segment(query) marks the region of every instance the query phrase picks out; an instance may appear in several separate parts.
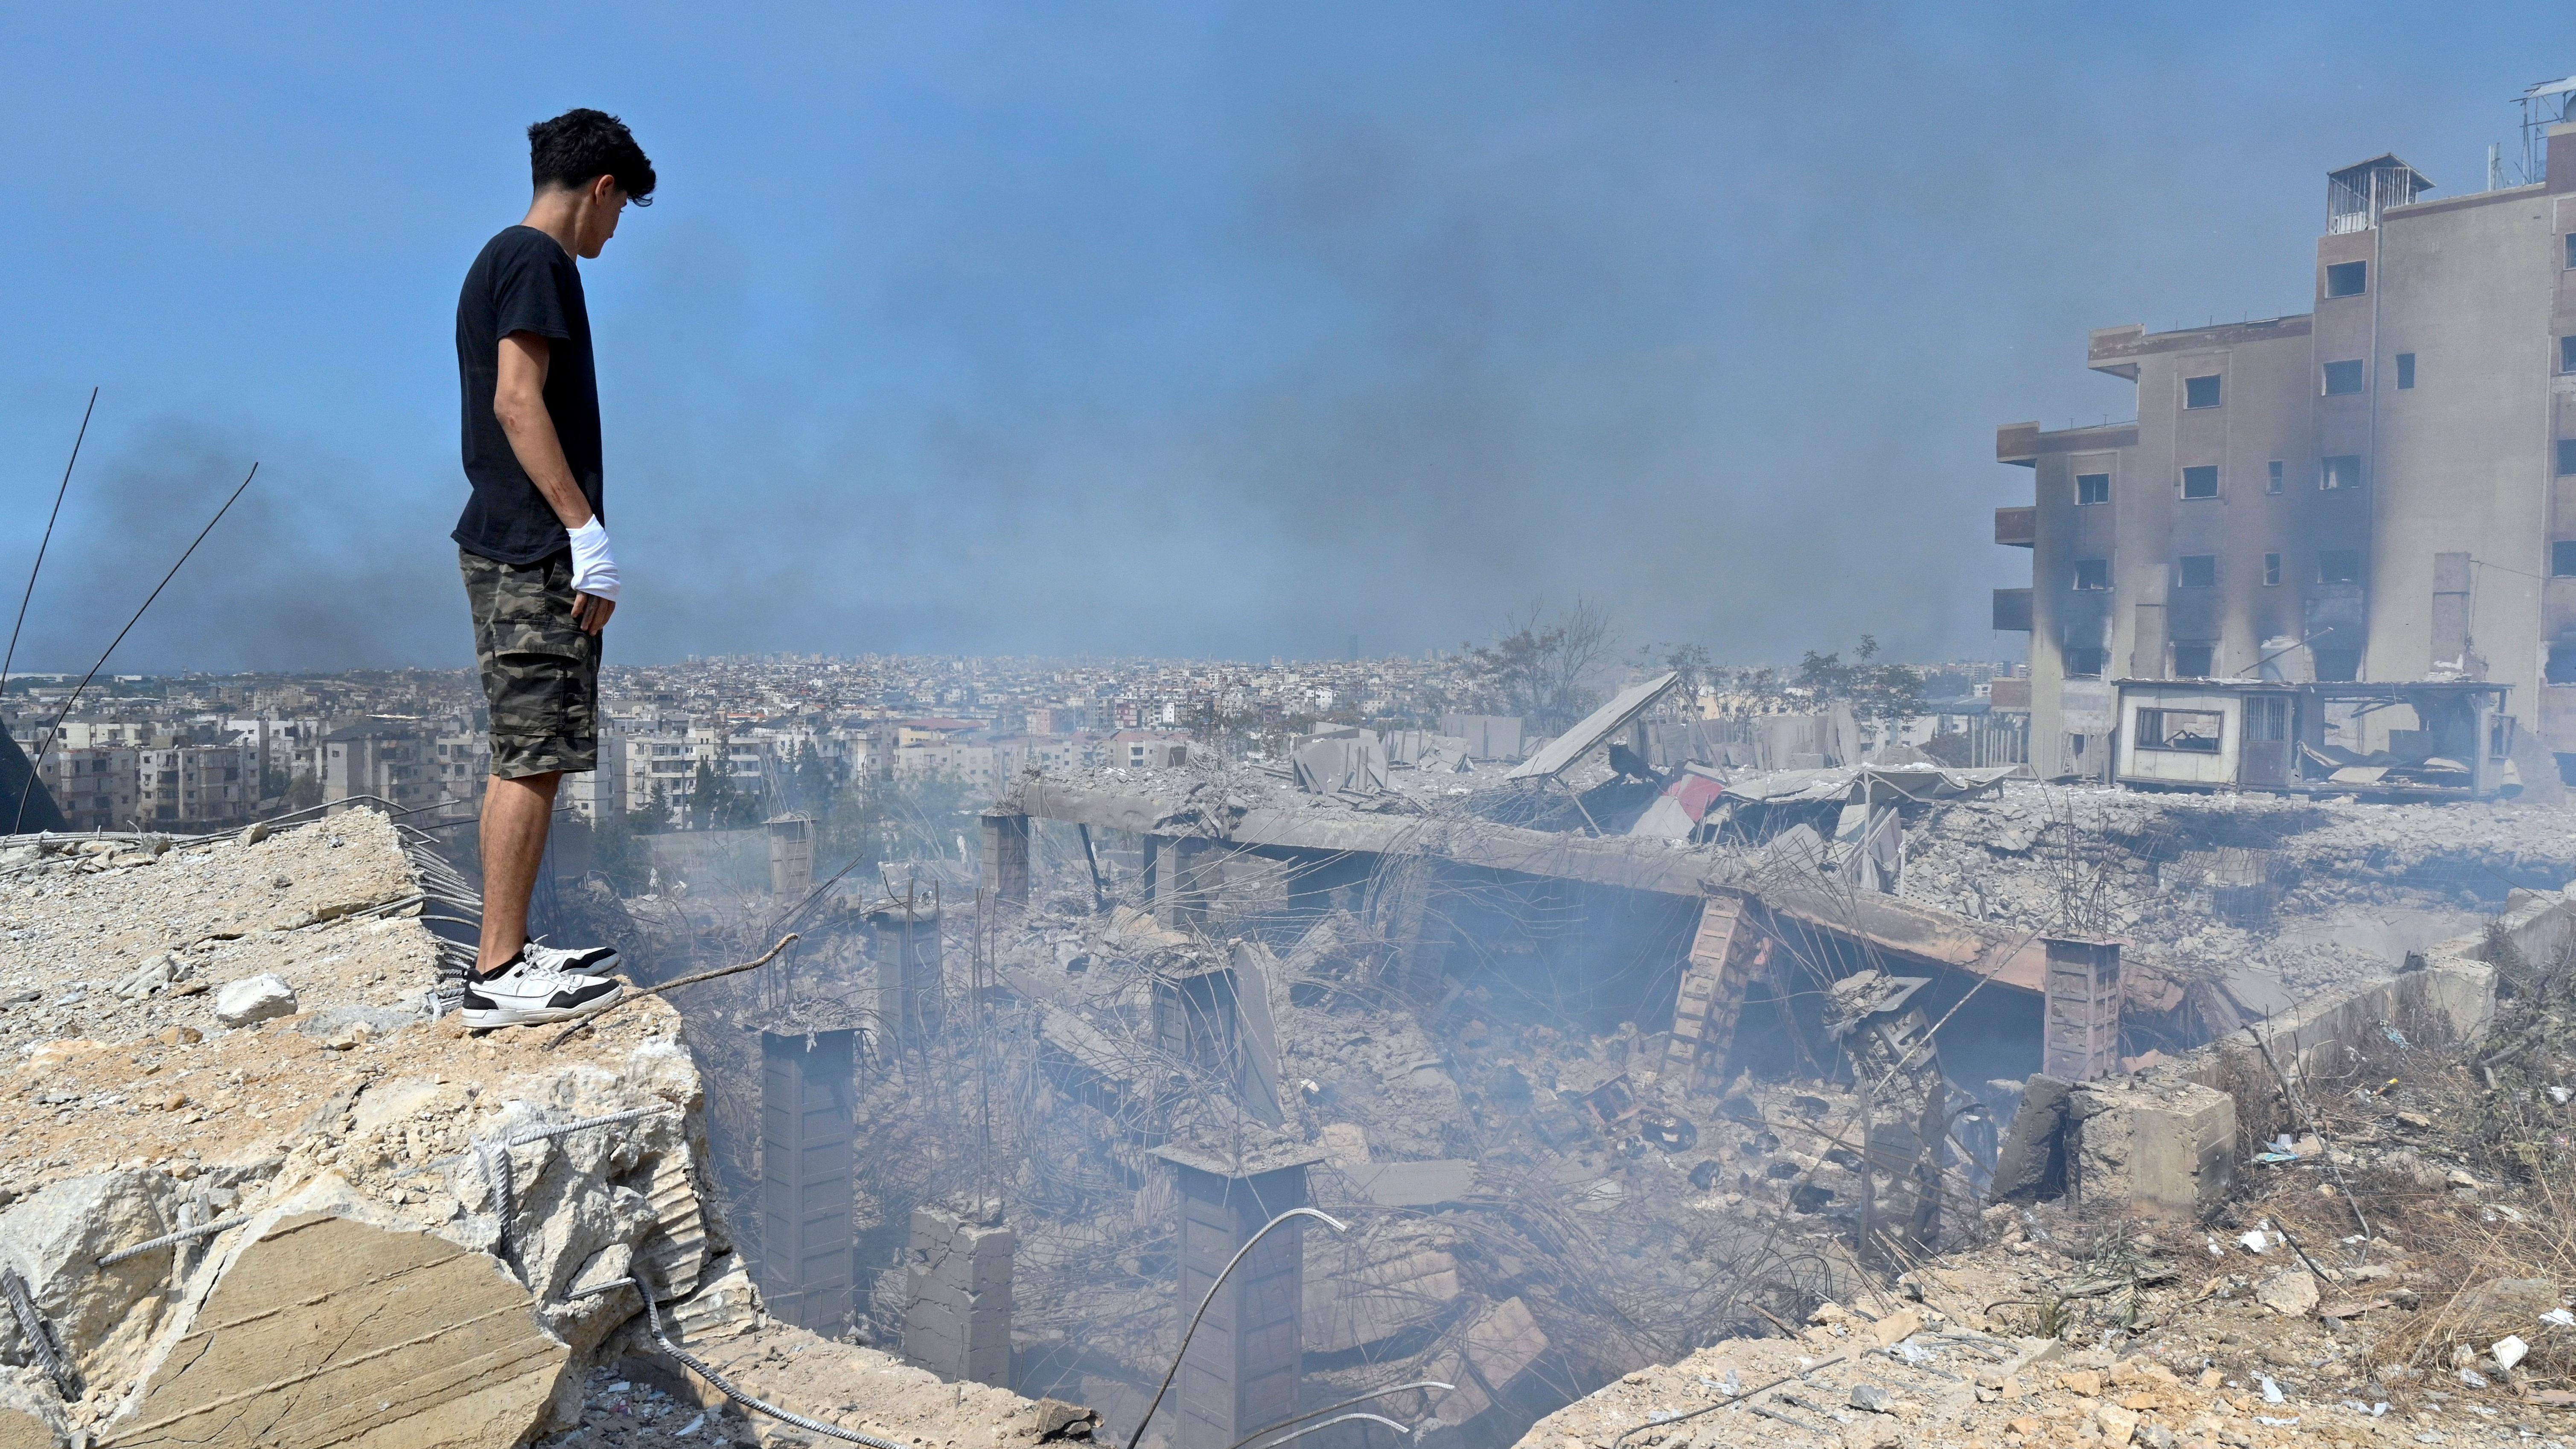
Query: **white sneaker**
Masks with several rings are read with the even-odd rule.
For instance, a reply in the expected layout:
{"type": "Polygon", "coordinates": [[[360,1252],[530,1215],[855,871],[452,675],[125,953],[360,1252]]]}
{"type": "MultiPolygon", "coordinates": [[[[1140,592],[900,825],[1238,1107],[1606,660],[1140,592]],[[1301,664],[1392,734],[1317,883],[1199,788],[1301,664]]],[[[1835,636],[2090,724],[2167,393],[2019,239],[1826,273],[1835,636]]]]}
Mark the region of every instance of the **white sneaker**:
{"type": "Polygon", "coordinates": [[[490,977],[470,977],[464,984],[461,1013],[468,1028],[480,1030],[508,1026],[570,1021],[598,1013],[622,999],[624,984],[614,979],[541,969],[528,959],[544,948],[525,948],[499,973],[490,977]]]}
{"type": "Polygon", "coordinates": [[[604,946],[575,950],[568,950],[546,946],[541,937],[523,944],[521,956],[533,969],[580,976],[607,976],[617,971],[622,964],[619,953],[613,948],[604,946]]]}

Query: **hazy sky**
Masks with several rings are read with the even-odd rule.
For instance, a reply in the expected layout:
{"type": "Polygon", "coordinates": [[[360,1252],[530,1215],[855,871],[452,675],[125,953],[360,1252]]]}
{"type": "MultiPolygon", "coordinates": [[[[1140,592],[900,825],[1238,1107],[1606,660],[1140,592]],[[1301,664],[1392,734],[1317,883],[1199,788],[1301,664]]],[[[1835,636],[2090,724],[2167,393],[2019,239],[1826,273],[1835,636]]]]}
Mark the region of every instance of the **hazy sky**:
{"type": "Polygon", "coordinates": [[[1603,599],[1631,642],[1686,638],[1737,661],[1788,657],[1872,630],[1905,658],[2001,657],[2022,642],[1986,629],[1988,589],[2027,581],[2028,554],[1990,544],[1991,508],[2029,500],[2029,473],[1991,462],[1996,423],[2130,415],[2131,387],[2082,369],[2085,330],[2304,310],[2327,169],[2393,149],[2455,192],[2482,187],[2486,144],[2515,143],[2513,94],[2576,68],[2576,17],[2563,5],[2077,7],[1509,5],[1448,5],[12,7],[0,19],[0,583],[13,607],[88,388],[103,397],[20,652],[20,668],[83,668],[252,459],[265,465],[251,493],[116,658],[123,670],[464,663],[469,642],[448,534],[461,496],[452,322],[464,266],[526,204],[525,124],[577,104],[621,113],[659,167],[661,193],[585,271],[601,361],[611,526],[628,583],[611,659],[754,650],[1331,654],[1453,647],[1533,600],[1603,599]]]}

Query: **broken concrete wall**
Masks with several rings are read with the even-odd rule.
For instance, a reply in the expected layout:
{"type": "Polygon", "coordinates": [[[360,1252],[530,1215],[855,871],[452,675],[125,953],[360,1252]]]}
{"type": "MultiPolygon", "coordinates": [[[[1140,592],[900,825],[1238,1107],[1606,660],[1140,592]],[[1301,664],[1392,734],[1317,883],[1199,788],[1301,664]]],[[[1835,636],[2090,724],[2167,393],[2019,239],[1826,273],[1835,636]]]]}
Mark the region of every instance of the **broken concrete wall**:
{"type": "MultiPolygon", "coordinates": [[[[2250,1125],[2277,1120],[2281,1087],[2339,1075],[2365,1041],[2387,1030],[2475,1038],[2493,1016],[2496,967],[2488,962],[2488,932],[2453,939],[2408,960],[2408,969],[2382,981],[2332,994],[2139,1074],[2074,1087],[2036,1075],[2026,1088],[2022,1113],[1998,1166],[1994,1200],[2025,1199],[2044,1191],[2045,1162],[2054,1154],[2065,1164],[2065,1190],[2089,1200],[2123,1202],[2139,1217],[2179,1221],[2206,1219],[2233,1186],[2233,1162],[2251,1151],[2250,1125]]],[[[2576,941],[2576,898],[2561,892],[2516,892],[2510,909],[2493,924],[2496,936],[2530,961],[2553,962],[2576,941]]]]}

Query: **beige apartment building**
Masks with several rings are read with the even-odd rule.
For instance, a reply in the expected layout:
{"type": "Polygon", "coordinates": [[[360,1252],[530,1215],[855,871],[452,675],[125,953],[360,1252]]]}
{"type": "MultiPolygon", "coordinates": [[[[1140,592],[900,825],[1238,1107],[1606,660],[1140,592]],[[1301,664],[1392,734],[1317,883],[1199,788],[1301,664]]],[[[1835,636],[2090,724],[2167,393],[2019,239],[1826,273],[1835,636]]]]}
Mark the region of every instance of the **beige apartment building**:
{"type": "Polygon", "coordinates": [[[136,814],[145,826],[223,826],[248,818],[256,798],[256,782],[246,777],[255,764],[254,752],[238,746],[182,746],[136,750],[139,803],[136,814]]]}
{"type": "Polygon", "coordinates": [[[40,773],[71,831],[108,831],[134,828],[139,818],[141,775],[140,752],[122,747],[60,748],[44,756],[40,773]]]}
{"type": "MultiPolygon", "coordinates": [[[[2029,422],[1998,429],[1997,460],[2033,470],[2033,502],[1996,510],[1995,542],[2032,550],[2031,587],[1996,591],[1994,627],[2030,631],[2031,763],[2044,774],[2103,774],[2117,679],[2239,678],[2293,681],[2469,679],[2504,683],[2517,729],[2561,756],[2576,756],[2576,122],[2547,125],[2542,181],[2429,200],[2430,179],[2390,154],[2330,173],[2309,313],[2155,334],[2133,325],[2091,333],[2088,366],[2135,383],[2136,420],[2052,432],[2029,422]]],[[[2407,721],[2368,711],[2340,723],[2346,748],[2370,750],[2407,721]]]]}

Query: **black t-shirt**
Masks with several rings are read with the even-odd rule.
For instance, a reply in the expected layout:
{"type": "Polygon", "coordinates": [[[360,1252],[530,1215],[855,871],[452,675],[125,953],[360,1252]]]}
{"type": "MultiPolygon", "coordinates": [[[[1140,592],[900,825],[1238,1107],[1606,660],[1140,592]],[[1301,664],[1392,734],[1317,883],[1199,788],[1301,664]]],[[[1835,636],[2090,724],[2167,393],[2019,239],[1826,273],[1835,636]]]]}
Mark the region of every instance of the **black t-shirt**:
{"type": "Polygon", "coordinates": [[[567,251],[543,231],[521,225],[502,230],[485,245],[466,275],[458,304],[456,334],[462,401],[462,465],[473,490],[452,537],[465,550],[500,562],[527,565],[568,547],[568,533],[524,470],[494,412],[499,341],[513,332],[532,332],[551,341],[544,401],[571,471],[594,513],[604,517],[601,429],[591,335],[578,267],[567,251]]]}

